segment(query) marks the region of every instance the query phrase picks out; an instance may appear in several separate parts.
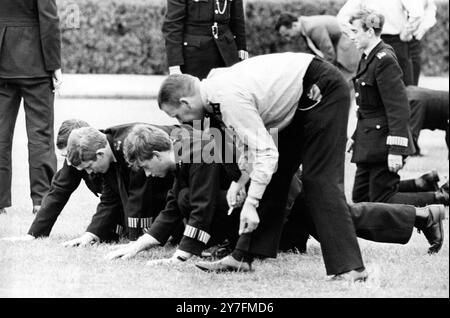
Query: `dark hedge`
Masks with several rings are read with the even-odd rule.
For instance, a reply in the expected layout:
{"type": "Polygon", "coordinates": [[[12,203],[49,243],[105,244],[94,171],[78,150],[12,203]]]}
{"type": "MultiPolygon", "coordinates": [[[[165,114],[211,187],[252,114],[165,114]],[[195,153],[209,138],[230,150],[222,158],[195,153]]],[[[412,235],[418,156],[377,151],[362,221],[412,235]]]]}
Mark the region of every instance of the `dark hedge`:
{"type": "MultiPolygon", "coordinates": [[[[93,73],[164,74],[167,70],[164,42],[160,31],[165,9],[166,0],[58,0],[62,27],[62,39],[63,69],[65,73],[93,73]]],[[[299,42],[294,45],[285,43],[275,34],[274,27],[277,15],[282,11],[289,11],[293,13],[306,15],[327,14],[335,15],[345,0],[295,0],[291,1],[261,0],[246,0],[246,6],[248,48],[251,55],[292,50],[301,50],[305,43],[299,42]]],[[[438,2],[438,22],[427,34],[423,41],[423,73],[427,75],[448,75],[449,52],[448,48],[449,26],[448,2],[438,2]]]]}

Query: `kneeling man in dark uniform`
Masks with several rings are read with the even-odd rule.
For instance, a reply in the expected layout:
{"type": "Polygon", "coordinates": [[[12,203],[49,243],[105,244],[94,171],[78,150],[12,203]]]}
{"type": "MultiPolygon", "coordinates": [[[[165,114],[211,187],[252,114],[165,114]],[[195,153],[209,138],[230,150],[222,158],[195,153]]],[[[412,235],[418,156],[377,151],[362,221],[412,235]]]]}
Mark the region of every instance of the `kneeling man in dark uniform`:
{"type": "Polygon", "coordinates": [[[124,150],[128,161],[135,166],[143,169],[147,176],[162,177],[173,174],[175,178],[172,188],[168,193],[166,207],[160,213],[146,233],[136,241],[109,254],[108,258],[112,259],[119,258],[127,259],[146,249],[157,246],[164,245],[177,226],[186,219],[186,225],[183,237],[172,258],[162,260],[150,261],[150,263],[178,263],[183,262],[195,255],[199,256],[206,247],[220,243],[225,239],[237,242],[239,219],[237,212],[230,217],[227,215],[228,207],[225,196],[232,179],[238,180],[240,173],[239,169],[233,169],[235,165],[222,164],[220,158],[214,156],[214,150],[211,155],[216,160],[212,162],[204,159],[207,147],[214,149],[214,140],[203,140],[197,146],[187,130],[173,144],[168,134],[163,131],[144,126],[136,126],[130,133],[125,141],[124,150]]]}
{"type": "MultiPolygon", "coordinates": [[[[165,196],[173,181],[170,177],[161,179],[147,178],[142,170],[135,171],[130,168],[124,157],[122,149],[124,139],[135,124],[125,124],[127,125],[116,126],[100,131],[91,127],[85,127],[74,130],[70,135],[67,148],[67,164],[90,173],[102,174],[103,179],[102,186],[102,192],[97,210],[86,232],[79,238],[67,242],[63,245],[70,246],[86,245],[106,238],[110,232],[114,232],[114,228],[118,221],[122,220],[127,224],[129,240],[135,240],[142,234],[142,230],[150,227],[152,219],[163,207],[165,202],[165,196]]],[[[178,126],[163,126],[159,129],[164,129],[169,132],[178,126]]]]}

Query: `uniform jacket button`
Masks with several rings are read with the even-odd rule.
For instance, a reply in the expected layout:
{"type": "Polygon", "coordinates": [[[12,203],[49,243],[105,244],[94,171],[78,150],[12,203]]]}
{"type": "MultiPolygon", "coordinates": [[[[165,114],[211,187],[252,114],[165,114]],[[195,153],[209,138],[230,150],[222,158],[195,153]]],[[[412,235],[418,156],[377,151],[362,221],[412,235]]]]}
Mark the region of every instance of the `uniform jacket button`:
{"type": "Polygon", "coordinates": [[[218,14],[219,13],[218,10],[213,11],[216,13],[214,14],[218,14]]]}
{"type": "Polygon", "coordinates": [[[355,92],[355,97],[359,97],[360,94],[357,92],[356,94],[355,92]]]}
{"type": "Polygon", "coordinates": [[[380,129],[382,127],[380,125],[376,125],[376,129],[380,129]]]}
{"type": "Polygon", "coordinates": [[[183,45],[186,46],[189,44],[186,42],[184,42],[183,45]]]}
{"type": "Polygon", "coordinates": [[[367,84],[364,82],[362,82],[361,85],[364,86],[367,84]]]}

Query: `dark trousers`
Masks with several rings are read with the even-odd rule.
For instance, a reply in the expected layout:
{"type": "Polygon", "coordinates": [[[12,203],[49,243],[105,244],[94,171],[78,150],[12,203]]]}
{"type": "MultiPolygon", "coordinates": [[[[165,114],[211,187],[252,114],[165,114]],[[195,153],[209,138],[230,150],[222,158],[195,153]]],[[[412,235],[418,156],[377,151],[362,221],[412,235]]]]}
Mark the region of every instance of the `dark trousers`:
{"type": "Polygon", "coordinates": [[[32,205],[40,205],[43,197],[49,189],[52,178],[56,170],[56,157],[54,149],[54,115],[53,110],[54,96],[52,82],[50,78],[11,79],[0,79],[0,195],[0,207],[11,207],[11,179],[12,175],[11,160],[12,143],[15,124],[21,100],[23,97],[26,120],[26,126],[28,139],[29,171],[32,205]]]}
{"type": "Polygon", "coordinates": [[[413,38],[412,40],[408,42],[410,55],[411,59],[412,67],[413,81],[412,85],[417,86],[420,77],[421,69],[421,60],[422,46],[420,41],[413,38]]]}
{"type": "Polygon", "coordinates": [[[240,236],[236,249],[241,251],[267,257],[276,257],[285,217],[286,203],[292,177],[302,163],[305,198],[320,239],[326,270],[329,275],[342,273],[363,267],[362,259],[353,224],[344,195],[344,161],[348,115],[350,100],[348,86],[339,71],[329,63],[314,59],[308,69],[303,82],[304,96],[315,82],[321,90],[323,100],[316,107],[307,111],[298,110],[290,124],[278,134],[279,161],[277,170],[274,174],[261,200],[258,210],[260,217],[260,224],[254,232],[240,236]]]}
{"type": "Polygon", "coordinates": [[[224,67],[226,66],[224,61],[216,44],[212,41],[205,43],[205,45],[201,47],[191,46],[185,46],[183,49],[184,60],[184,64],[181,66],[181,70],[183,73],[192,75],[202,79],[206,78],[209,73],[213,68],[224,67]]]}
{"type": "MultiPolygon", "coordinates": [[[[411,111],[411,117],[410,122],[413,140],[417,150],[419,149],[418,142],[421,130],[425,129],[436,130],[441,130],[445,131],[447,148],[449,149],[449,97],[448,92],[431,90],[422,92],[422,95],[417,95],[417,97],[410,101],[411,111]]],[[[419,90],[417,94],[420,94],[419,90]]]]}
{"type": "Polygon", "coordinates": [[[436,203],[435,195],[434,192],[399,192],[400,176],[396,173],[390,172],[386,161],[382,163],[377,163],[357,164],[357,168],[353,190],[353,202],[357,203],[362,202],[380,202],[389,203],[406,204],[419,207],[436,203]]]}
{"type": "Polygon", "coordinates": [[[402,70],[403,74],[403,79],[405,86],[409,85],[413,85],[413,69],[410,50],[408,42],[401,41],[399,35],[389,35],[381,35],[382,40],[387,44],[393,47],[400,66],[402,70]]]}
{"type": "MultiPolygon", "coordinates": [[[[416,214],[415,207],[409,205],[377,203],[357,203],[349,205],[350,214],[358,237],[368,240],[378,242],[387,243],[406,244],[411,237],[415,222],[416,214]]],[[[281,251],[296,248],[301,252],[306,252],[306,244],[309,234],[319,240],[311,216],[305,203],[303,193],[296,200],[284,228],[280,246],[281,251]]]]}

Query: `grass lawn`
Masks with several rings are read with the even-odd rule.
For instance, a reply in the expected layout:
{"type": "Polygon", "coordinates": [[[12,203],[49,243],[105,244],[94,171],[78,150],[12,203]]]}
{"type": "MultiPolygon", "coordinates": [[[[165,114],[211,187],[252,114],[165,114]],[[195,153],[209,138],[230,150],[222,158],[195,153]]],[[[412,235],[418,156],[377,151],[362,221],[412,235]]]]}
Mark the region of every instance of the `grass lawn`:
{"type": "MultiPolygon", "coordinates": [[[[424,236],[415,232],[407,245],[382,244],[359,240],[365,263],[370,273],[368,283],[351,285],[342,282],[336,283],[327,282],[319,244],[312,239],[308,242],[308,255],[282,254],[276,259],[255,263],[256,271],[251,274],[207,274],[196,269],[191,261],[181,268],[170,268],[163,266],[149,267],[144,264],[150,259],[170,256],[174,248],[159,248],[149,251],[130,261],[107,261],[103,258],[111,249],[111,245],[104,244],[87,248],[63,248],[60,243],[83,233],[95,209],[97,200],[82,184],[71,199],[58,220],[49,238],[20,243],[0,242],[0,297],[237,297],[449,297],[449,230],[448,217],[445,221],[445,242],[440,254],[431,256],[426,254],[428,244],[424,236]]],[[[92,125],[100,128],[124,122],[145,121],[156,123],[168,123],[168,118],[156,111],[154,102],[118,100],[57,100],[55,111],[55,127],[59,127],[62,120],[72,117],[84,118],[92,125]]],[[[23,114],[20,112],[15,137],[13,155],[13,207],[9,208],[7,215],[0,215],[0,237],[21,235],[26,233],[33,219],[29,190],[26,143],[23,114]]],[[[415,177],[433,168],[437,169],[443,180],[449,173],[446,149],[443,132],[423,131],[420,141],[425,157],[409,159],[401,174],[405,179],[415,177]]],[[[347,157],[346,190],[348,199],[351,190],[355,168],[347,157]]]]}

